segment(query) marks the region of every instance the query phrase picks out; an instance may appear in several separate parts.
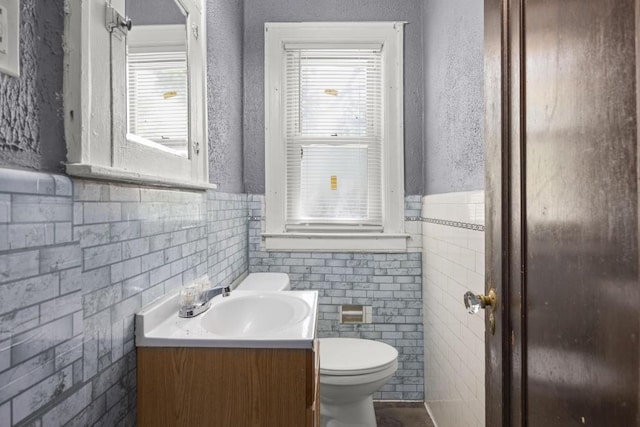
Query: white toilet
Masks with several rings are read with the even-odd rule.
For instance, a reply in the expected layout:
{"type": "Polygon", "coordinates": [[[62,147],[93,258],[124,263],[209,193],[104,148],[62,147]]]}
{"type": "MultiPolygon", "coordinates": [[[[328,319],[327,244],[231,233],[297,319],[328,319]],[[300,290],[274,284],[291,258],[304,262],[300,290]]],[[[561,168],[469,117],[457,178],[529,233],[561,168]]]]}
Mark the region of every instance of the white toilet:
{"type": "MultiPolygon", "coordinates": [[[[396,349],[384,343],[371,340],[350,338],[320,338],[320,386],[321,426],[326,427],[376,427],[372,395],[394,375],[398,366],[398,353],[396,349]]],[[[278,291],[290,290],[290,280],[286,273],[250,273],[235,289],[242,290],[278,291]]]]}
{"type": "Polygon", "coordinates": [[[290,283],[289,276],[284,273],[278,273],[260,272],[258,273],[251,273],[235,288],[238,290],[263,291],[279,291],[290,290],[290,283]]]}
{"type": "Polygon", "coordinates": [[[348,338],[320,338],[320,395],[322,426],[331,427],[362,426],[376,427],[372,395],[378,390],[394,375],[398,366],[397,360],[398,354],[397,350],[388,344],[371,340],[348,338]]]}

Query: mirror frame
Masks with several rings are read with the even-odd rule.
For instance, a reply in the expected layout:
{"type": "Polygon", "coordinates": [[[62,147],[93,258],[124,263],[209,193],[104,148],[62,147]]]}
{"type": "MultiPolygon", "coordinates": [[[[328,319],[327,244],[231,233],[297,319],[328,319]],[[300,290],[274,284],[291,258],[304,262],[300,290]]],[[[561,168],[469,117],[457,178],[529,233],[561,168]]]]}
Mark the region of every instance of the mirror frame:
{"type": "Polygon", "coordinates": [[[217,188],[208,182],[208,157],[206,79],[206,17],[204,0],[178,0],[186,14],[189,87],[189,159],[127,140],[126,57],[126,31],[120,28],[108,29],[108,22],[113,10],[123,17],[125,0],[90,0],[70,0],[65,18],[65,60],[64,93],[65,127],[68,156],[66,167],[67,173],[72,176],[138,183],[146,185],[193,189],[217,188]]]}

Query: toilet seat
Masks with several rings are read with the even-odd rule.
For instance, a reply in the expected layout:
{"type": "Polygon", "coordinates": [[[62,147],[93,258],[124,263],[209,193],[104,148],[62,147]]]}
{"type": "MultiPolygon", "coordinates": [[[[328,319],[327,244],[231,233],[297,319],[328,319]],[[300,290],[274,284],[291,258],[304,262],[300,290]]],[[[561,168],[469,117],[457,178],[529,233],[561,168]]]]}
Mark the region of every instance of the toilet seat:
{"type": "Polygon", "coordinates": [[[357,376],[397,369],[397,361],[398,353],[396,349],[389,345],[381,342],[363,339],[345,338],[320,338],[320,374],[327,376],[357,376]]]}

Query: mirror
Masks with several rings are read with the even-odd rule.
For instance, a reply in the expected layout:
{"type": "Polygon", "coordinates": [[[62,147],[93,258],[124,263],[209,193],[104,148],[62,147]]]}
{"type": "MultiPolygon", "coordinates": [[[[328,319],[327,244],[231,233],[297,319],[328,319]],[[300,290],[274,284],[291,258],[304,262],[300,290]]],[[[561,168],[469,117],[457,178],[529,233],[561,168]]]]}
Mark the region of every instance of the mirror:
{"type": "Polygon", "coordinates": [[[187,26],[185,8],[176,0],[126,0],[126,16],[131,19],[133,25],[127,36],[127,139],[132,142],[144,145],[182,157],[189,158],[189,95],[187,26]]]}
{"type": "Polygon", "coordinates": [[[68,20],[65,24],[65,104],[65,126],[68,156],[66,173],[79,177],[114,180],[149,185],[201,190],[212,188],[208,172],[207,101],[206,80],[207,76],[205,0],[123,0],[95,1],[68,1],[68,20]],[[134,58],[138,53],[138,70],[154,70],[150,65],[159,62],[173,79],[160,80],[160,71],[148,72],[154,79],[134,79],[134,58]],[[142,90],[127,90],[139,81],[140,89],[159,86],[150,99],[141,98],[142,90]],[[164,56],[165,61],[146,61],[145,56],[164,56]],[[133,19],[125,19],[128,12],[133,19]],[[127,59],[129,49],[131,60],[127,59]]]}

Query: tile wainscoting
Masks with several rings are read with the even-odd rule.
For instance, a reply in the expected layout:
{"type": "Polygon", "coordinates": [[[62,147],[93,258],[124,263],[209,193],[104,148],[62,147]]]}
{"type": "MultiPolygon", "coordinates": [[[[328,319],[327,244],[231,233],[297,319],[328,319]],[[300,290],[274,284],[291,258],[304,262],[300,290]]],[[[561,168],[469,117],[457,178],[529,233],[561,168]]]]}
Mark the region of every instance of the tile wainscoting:
{"type": "Polygon", "coordinates": [[[475,191],[435,195],[423,197],[423,279],[425,350],[425,401],[434,421],[439,427],[484,426],[485,402],[484,373],[485,369],[483,313],[468,315],[463,304],[464,292],[484,293],[484,191],[475,191]]]}
{"type": "Polygon", "coordinates": [[[247,270],[247,195],[166,190],[85,180],[71,180],[67,177],[33,172],[0,169],[0,426],[23,425],[46,426],[135,425],[135,356],[133,316],[139,308],[207,272],[216,283],[228,284],[247,270]]]}
{"type": "Polygon", "coordinates": [[[264,197],[260,195],[249,195],[250,214],[252,220],[249,224],[249,272],[269,271],[289,273],[293,289],[310,289],[319,291],[320,313],[318,331],[319,337],[349,337],[375,339],[393,345],[399,351],[399,366],[395,376],[378,392],[374,394],[374,399],[393,400],[424,400],[422,289],[422,241],[420,216],[422,204],[420,196],[409,196],[405,198],[405,227],[409,236],[407,253],[354,253],[264,252],[260,235],[264,220],[262,216],[264,197]],[[371,324],[344,324],[339,322],[339,311],[342,304],[372,305],[373,318],[371,324]]]}
{"type": "Polygon", "coordinates": [[[484,327],[481,316],[468,316],[461,300],[466,289],[482,293],[484,264],[483,193],[479,192],[422,197],[409,195],[405,200],[406,230],[410,236],[406,253],[346,253],[264,252],[260,237],[263,196],[159,189],[86,180],[71,180],[67,177],[34,172],[0,169],[0,427],[16,425],[133,425],[135,421],[135,365],[133,314],[141,307],[207,272],[216,283],[228,284],[247,271],[283,271],[290,275],[294,289],[317,289],[320,293],[319,335],[369,338],[384,341],[396,347],[400,353],[398,373],[374,398],[385,400],[425,400],[438,426],[484,425],[484,327]],[[372,305],[372,324],[340,324],[339,306],[345,304],[372,305]]]}
{"type": "Polygon", "coordinates": [[[82,264],[82,250],[73,235],[73,195],[71,182],[67,178],[21,171],[4,171],[0,168],[0,426],[8,426],[30,421],[33,413],[42,412],[42,422],[54,426],[59,419],[58,411],[54,411],[51,402],[61,403],[72,395],[74,400],[89,403],[91,396],[91,386],[85,383],[83,376],[83,355],[84,323],[80,269],[82,264]]]}

